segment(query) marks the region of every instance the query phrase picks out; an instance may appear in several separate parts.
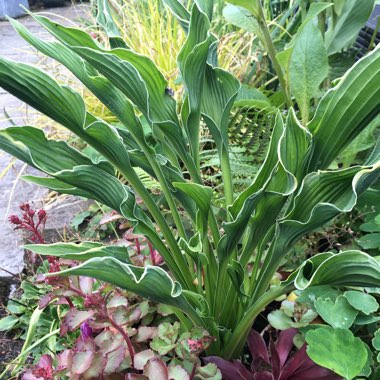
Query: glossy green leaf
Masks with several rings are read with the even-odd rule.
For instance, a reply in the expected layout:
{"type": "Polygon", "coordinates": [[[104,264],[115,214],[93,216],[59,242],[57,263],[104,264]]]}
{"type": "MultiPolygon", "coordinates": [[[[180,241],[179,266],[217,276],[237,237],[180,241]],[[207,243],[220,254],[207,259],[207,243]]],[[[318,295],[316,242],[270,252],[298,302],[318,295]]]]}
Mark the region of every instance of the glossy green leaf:
{"type": "Polygon", "coordinates": [[[334,301],[327,299],[323,300],[318,298],[314,303],[314,305],[316,310],[323,320],[333,327],[336,328],[350,328],[354,322],[358,312],[354,307],[352,307],[345,297],[341,295],[334,301]]]}
{"type": "Polygon", "coordinates": [[[369,294],[363,292],[357,291],[346,291],[344,294],[345,298],[347,299],[351,306],[363,313],[368,315],[377,311],[379,307],[379,305],[375,297],[369,294]]]}
{"type": "Polygon", "coordinates": [[[248,10],[240,6],[233,5],[229,3],[223,10],[223,15],[226,20],[230,23],[242,29],[252,33],[256,35],[262,35],[257,21],[248,10]]]}
{"type": "Polygon", "coordinates": [[[183,111],[183,120],[192,150],[192,154],[196,162],[199,162],[199,142],[200,126],[201,104],[208,55],[210,46],[214,39],[209,33],[210,23],[206,15],[199,10],[197,5],[193,5],[192,10],[188,35],[186,41],[181,50],[178,56],[178,63],[185,86],[187,90],[187,95],[186,102],[188,103],[186,108],[186,115],[183,111]]]}
{"type": "Polygon", "coordinates": [[[182,2],[178,0],[163,0],[163,2],[167,5],[178,20],[183,29],[184,29],[186,33],[188,30],[189,25],[190,21],[190,15],[189,11],[185,8],[182,2]]]}
{"type": "Polygon", "coordinates": [[[360,30],[371,15],[376,0],[357,1],[355,0],[346,0],[339,12],[339,16],[337,19],[336,24],[332,21],[326,33],[326,45],[328,53],[331,54],[338,52],[345,48],[353,42],[357,36],[360,30]]]}
{"type": "Polygon", "coordinates": [[[112,257],[122,262],[126,263],[130,262],[127,248],[120,246],[107,246],[103,244],[94,242],[81,242],[80,244],[70,243],[59,243],[39,245],[37,244],[31,244],[25,245],[25,248],[33,252],[43,255],[48,255],[59,257],[65,259],[77,260],[82,261],[97,257],[112,257]]]}
{"type": "Polygon", "coordinates": [[[312,286],[321,285],[344,286],[375,287],[380,287],[380,262],[363,252],[353,250],[340,253],[341,254],[324,253],[317,255],[303,263],[298,270],[289,277],[288,281],[294,281],[296,288],[302,290],[312,286]]]}
{"type": "Polygon", "coordinates": [[[113,18],[109,5],[108,0],[97,0],[97,15],[96,20],[97,24],[102,26],[102,27],[106,32],[110,42],[111,48],[126,48],[127,46],[122,38],[119,30],[113,18]]]}
{"type": "Polygon", "coordinates": [[[239,7],[241,7],[247,10],[253,15],[256,17],[258,16],[259,12],[259,8],[258,1],[261,1],[259,0],[228,0],[229,3],[239,7]]]}
{"type": "Polygon", "coordinates": [[[374,335],[374,338],[372,339],[372,343],[373,347],[377,350],[380,351],[380,330],[377,330],[374,335]]]}
{"type": "Polygon", "coordinates": [[[380,49],[378,48],[360,60],[346,73],[337,86],[329,91],[322,99],[319,104],[314,117],[307,126],[313,135],[313,149],[311,153],[306,172],[308,172],[318,169],[327,168],[340,153],[360,132],[366,128],[375,117],[379,114],[380,106],[380,89],[378,85],[380,78],[380,49]]]}
{"type": "Polygon", "coordinates": [[[336,329],[327,326],[306,332],[307,352],[308,356],[316,363],[322,366],[330,369],[341,376],[347,379],[354,379],[362,370],[366,363],[368,354],[365,345],[360,339],[355,337],[351,331],[346,329],[336,329]]]}
{"type": "Polygon", "coordinates": [[[47,74],[38,68],[34,66],[16,62],[0,57],[0,86],[15,96],[39,111],[66,127],[79,136],[83,136],[83,127],[85,123],[86,115],[85,106],[82,97],[77,93],[68,87],[60,85],[47,74]]]}
{"type": "Polygon", "coordinates": [[[192,315],[194,311],[183,294],[181,286],[178,282],[173,281],[166,271],[157,266],[136,267],[136,266],[125,264],[114,258],[106,257],[100,258],[93,258],[75,267],[56,273],[63,276],[75,275],[80,275],[92,277],[112,284],[119,287],[133,292],[143,297],[178,308],[192,315]]]}

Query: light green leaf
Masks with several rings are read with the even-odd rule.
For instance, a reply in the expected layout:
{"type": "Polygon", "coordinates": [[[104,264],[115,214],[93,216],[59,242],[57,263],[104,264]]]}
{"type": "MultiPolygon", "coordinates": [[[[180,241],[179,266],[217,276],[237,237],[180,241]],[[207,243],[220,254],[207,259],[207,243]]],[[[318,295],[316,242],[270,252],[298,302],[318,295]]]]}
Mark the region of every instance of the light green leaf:
{"type": "Polygon", "coordinates": [[[19,318],[13,315],[10,315],[0,319],[0,331],[4,331],[5,332],[9,331],[19,322],[19,318]]]}
{"type": "Polygon", "coordinates": [[[239,6],[231,5],[233,4],[228,4],[223,10],[223,15],[226,20],[230,23],[242,29],[252,33],[256,35],[261,35],[260,29],[257,21],[248,10],[239,6]]]}
{"type": "Polygon", "coordinates": [[[209,34],[210,23],[206,15],[199,10],[196,4],[192,7],[191,17],[188,35],[185,43],[182,47],[178,57],[178,65],[187,91],[186,104],[183,108],[183,119],[195,162],[199,163],[199,139],[200,127],[201,101],[205,76],[210,45],[216,38],[209,34]]]}
{"type": "Polygon", "coordinates": [[[115,48],[119,47],[122,48],[126,48],[127,46],[125,42],[122,38],[119,30],[115,22],[111,13],[111,9],[110,9],[108,0],[97,0],[97,12],[96,23],[104,29],[108,36],[111,48],[115,48]]]}
{"type": "Polygon", "coordinates": [[[308,123],[308,128],[313,135],[313,147],[307,167],[306,172],[308,172],[319,169],[327,168],[340,153],[360,132],[364,130],[379,113],[380,107],[380,86],[378,86],[380,79],[380,49],[377,48],[356,63],[344,76],[337,86],[329,91],[321,100],[316,111],[313,119],[308,123]]]}
{"type": "Polygon", "coordinates": [[[126,247],[118,246],[107,246],[100,243],[92,242],[81,242],[80,244],[70,243],[59,243],[39,245],[37,244],[31,244],[25,245],[25,248],[33,252],[43,255],[50,255],[62,258],[82,261],[97,257],[112,257],[124,263],[130,263],[128,251],[126,247]]]}
{"type": "Polygon", "coordinates": [[[267,112],[273,109],[271,102],[265,94],[259,90],[255,88],[250,88],[243,84],[239,91],[234,103],[234,107],[252,107],[258,109],[265,109],[267,112]]]}
{"type": "Polygon", "coordinates": [[[344,329],[336,329],[327,326],[312,330],[307,332],[305,338],[308,345],[307,350],[308,356],[316,363],[333,371],[343,377],[350,380],[355,378],[362,370],[366,363],[368,354],[365,345],[360,339],[355,337],[350,330],[344,329]]]}
{"type": "Polygon", "coordinates": [[[145,298],[166,304],[180,309],[193,315],[194,311],[182,293],[181,285],[177,282],[173,281],[169,275],[164,270],[157,266],[136,267],[136,266],[125,264],[114,258],[108,257],[101,258],[93,258],[75,267],[55,273],[54,275],[62,275],[66,276],[75,275],[81,275],[95,278],[112,284],[119,287],[133,292],[145,298]]]}
{"type": "Polygon", "coordinates": [[[259,0],[228,0],[229,3],[234,5],[240,7],[247,9],[250,13],[256,17],[259,15],[259,6],[258,1],[261,1],[259,0]]]}
{"type": "Polygon", "coordinates": [[[380,351],[380,330],[377,330],[374,335],[374,338],[372,339],[372,343],[373,347],[377,350],[380,351]]]}
{"type": "Polygon", "coordinates": [[[365,314],[368,315],[377,311],[379,307],[379,305],[375,298],[369,294],[363,293],[365,292],[355,291],[346,291],[344,294],[345,298],[347,299],[351,306],[365,314]]]}
{"type": "Polygon", "coordinates": [[[335,328],[347,328],[351,327],[354,322],[358,312],[355,308],[353,308],[344,296],[339,296],[335,301],[335,302],[329,299],[321,300],[323,299],[317,299],[314,304],[316,310],[323,320],[335,328]]]}
{"type": "Polygon", "coordinates": [[[328,59],[322,36],[320,30],[315,26],[313,22],[308,22],[296,36],[289,63],[289,68],[290,90],[299,105],[302,116],[303,124],[307,123],[309,116],[310,100],[317,95],[321,83],[328,76],[328,59]]]}
{"type": "Polygon", "coordinates": [[[302,290],[315,285],[349,286],[370,287],[380,287],[380,262],[364,252],[352,250],[338,254],[326,253],[319,254],[306,261],[289,277],[287,281],[294,281],[296,288],[302,290]]]}
{"type": "Polygon", "coordinates": [[[188,29],[190,21],[190,15],[189,11],[185,8],[181,1],[177,0],[163,0],[163,1],[170,9],[173,14],[177,19],[184,30],[187,33],[188,29]]]}
{"type": "Polygon", "coordinates": [[[327,31],[326,32],[326,46],[329,55],[339,52],[353,43],[359,32],[369,18],[372,12],[374,6],[375,0],[358,1],[354,0],[345,0],[342,8],[339,9],[339,16],[336,23],[331,22],[327,31]]]}
{"type": "Polygon", "coordinates": [[[355,241],[364,249],[380,249],[380,232],[365,235],[355,241]]]}

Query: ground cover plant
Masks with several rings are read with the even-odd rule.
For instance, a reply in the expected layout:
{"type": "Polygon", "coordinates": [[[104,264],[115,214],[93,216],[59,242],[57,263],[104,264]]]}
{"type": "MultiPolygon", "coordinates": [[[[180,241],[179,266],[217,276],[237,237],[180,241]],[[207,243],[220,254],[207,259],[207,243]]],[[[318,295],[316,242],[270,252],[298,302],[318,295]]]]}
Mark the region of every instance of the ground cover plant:
{"type": "MultiPolygon", "coordinates": [[[[195,2],[189,12],[179,1],[166,1],[188,36],[177,59],[184,86],[181,99],[177,102],[165,79],[151,60],[127,47],[108,14],[107,1],[99,1],[100,16],[98,22],[108,33],[111,49],[106,48],[80,29],[67,28],[41,16],[33,15],[58,41],[51,42],[42,41],[16,21],[11,21],[19,34],[43,53],[62,63],[116,116],[120,123],[111,125],[87,112],[80,96],[68,87],[61,85],[37,68],[0,58],[0,86],[70,130],[99,153],[90,157],[63,142],[47,139],[42,131],[30,126],[14,127],[0,131],[0,148],[46,173],[49,177],[26,177],[25,179],[57,191],[93,199],[113,209],[131,223],[136,234],[142,234],[163,258],[166,266],[151,265],[140,267],[131,264],[127,252],[118,246],[85,243],[77,244],[29,245],[28,249],[39,254],[84,262],[76,267],[68,262],[58,274],[62,276],[87,276],[105,281],[149,299],[172,307],[177,317],[189,331],[194,327],[201,328],[212,338],[206,352],[226,359],[237,358],[241,353],[255,319],[267,305],[282,295],[320,285],[336,287],[378,287],[380,283],[380,264],[376,259],[356,249],[338,253],[326,252],[311,257],[290,275],[277,280],[276,273],[285,256],[299,239],[324,225],[340,213],[352,211],[358,197],[379,178],[379,142],[363,164],[340,169],[329,167],[339,155],[368,125],[379,113],[380,50],[376,49],[356,63],[320,101],[311,119],[309,106],[312,96],[307,90],[301,101],[294,95],[301,112],[301,123],[292,105],[294,101],[280,80],[288,104],[285,112],[277,112],[266,157],[253,182],[237,194],[231,178],[231,154],[228,137],[230,111],[235,101],[250,100],[249,94],[230,73],[218,67],[216,53],[217,37],[210,31],[210,2],[195,2]],[[217,219],[213,202],[217,192],[203,183],[200,167],[200,123],[206,123],[218,151],[223,181],[223,212],[217,219]],[[135,168],[142,169],[159,183],[164,199],[158,204],[136,174],[135,168]],[[169,223],[160,210],[161,202],[169,208],[173,223],[169,223]]],[[[354,378],[364,367],[368,354],[361,349],[361,368],[337,368],[328,361],[319,343],[328,335],[333,343],[343,342],[354,351],[356,342],[349,331],[333,326],[307,332],[308,351],[313,360],[347,378],[354,378]]],[[[302,33],[302,29],[324,43],[320,30],[312,27],[315,18],[330,5],[317,3],[310,6],[300,33],[294,42],[301,62],[310,43],[302,33]]],[[[235,5],[246,7],[266,32],[266,26],[260,2],[233,1],[235,5]]],[[[305,76],[297,85],[315,88],[324,79],[305,76]]],[[[265,37],[268,50],[272,49],[270,35],[265,37]]],[[[312,69],[305,64],[305,73],[312,69]]]]}

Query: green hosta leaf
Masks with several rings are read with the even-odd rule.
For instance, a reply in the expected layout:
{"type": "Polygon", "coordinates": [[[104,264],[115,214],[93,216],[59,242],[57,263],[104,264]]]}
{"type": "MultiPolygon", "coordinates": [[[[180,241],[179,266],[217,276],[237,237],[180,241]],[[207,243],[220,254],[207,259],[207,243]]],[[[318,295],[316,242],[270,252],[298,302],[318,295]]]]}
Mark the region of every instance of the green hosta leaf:
{"type": "Polygon", "coordinates": [[[321,285],[344,286],[375,287],[380,287],[380,262],[363,252],[353,250],[340,253],[340,254],[325,253],[317,255],[306,261],[290,276],[287,281],[294,281],[296,288],[302,290],[312,286],[321,285]]]}
{"type": "Polygon", "coordinates": [[[112,284],[119,287],[133,292],[145,298],[166,304],[180,309],[191,314],[194,312],[183,294],[181,286],[178,282],[173,281],[169,275],[164,270],[157,266],[147,266],[144,268],[126,264],[114,258],[106,257],[100,258],[93,258],[75,267],[58,272],[56,274],[67,276],[74,275],[81,275],[95,278],[112,284]]]}
{"type": "Polygon", "coordinates": [[[307,172],[322,168],[327,168],[340,153],[364,128],[368,126],[373,119],[379,114],[380,106],[380,88],[378,84],[380,80],[380,50],[379,47],[356,63],[344,76],[337,86],[331,90],[324,96],[319,104],[314,117],[307,126],[313,135],[313,148],[307,168],[307,172]]]}
{"type": "Polygon", "coordinates": [[[228,22],[242,29],[257,35],[262,35],[257,21],[255,17],[252,17],[252,14],[246,9],[240,6],[236,6],[229,3],[223,10],[223,15],[228,22]]]}
{"type": "Polygon", "coordinates": [[[289,63],[289,68],[290,90],[294,96],[300,108],[304,125],[308,120],[309,116],[310,100],[317,95],[321,83],[328,76],[328,60],[326,51],[321,33],[317,27],[312,22],[308,22],[302,29],[302,31],[296,36],[289,63]]]}
{"type": "Polygon", "coordinates": [[[210,21],[212,20],[214,5],[214,0],[195,0],[195,2],[200,10],[205,13],[210,21]]]}
{"type": "MultiPolygon", "coordinates": [[[[50,42],[42,40],[38,38],[21,24],[15,20],[11,20],[12,25],[20,35],[23,38],[30,44],[44,54],[56,60],[65,66],[93,93],[112,111],[127,128],[132,129],[134,133],[143,138],[143,135],[139,134],[141,129],[134,113],[133,107],[126,96],[109,81],[105,78],[99,75],[94,69],[90,70],[90,67],[74,52],[63,44],[56,42],[50,42]]],[[[56,36],[56,30],[61,28],[66,31],[66,34],[77,36],[79,42],[74,41],[73,44],[83,44],[89,47],[96,48],[93,39],[86,33],[77,29],[70,29],[53,22],[46,18],[41,16],[33,15],[33,17],[51,33],[56,36]]]]}
{"type": "Polygon", "coordinates": [[[359,291],[346,291],[344,294],[345,298],[347,299],[351,306],[365,314],[368,315],[377,311],[379,307],[379,305],[375,298],[369,294],[364,293],[359,291]]]}
{"type": "Polygon", "coordinates": [[[44,187],[50,190],[64,194],[74,195],[90,199],[92,198],[92,194],[80,189],[75,186],[70,185],[55,178],[44,177],[32,176],[26,175],[28,176],[22,176],[22,179],[34,184],[44,187]]]}
{"type": "Polygon", "coordinates": [[[82,261],[97,257],[112,257],[122,262],[129,263],[129,255],[126,247],[118,246],[107,246],[100,243],[90,242],[83,242],[79,244],[71,243],[60,243],[39,245],[35,244],[29,244],[24,247],[33,252],[43,255],[51,255],[62,258],[82,261]]]}
{"type": "Polygon", "coordinates": [[[360,339],[355,337],[350,330],[344,329],[336,329],[327,326],[306,332],[306,341],[308,345],[307,350],[308,355],[313,361],[322,366],[330,369],[341,376],[347,379],[354,379],[363,369],[367,361],[368,354],[365,345],[360,339]]]}
{"type": "Polygon", "coordinates": [[[201,106],[201,101],[203,89],[204,78],[206,69],[209,50],[211,43],[216,39],[209,34],[210,23],[206,15],[199,10],[196,4],[192,8],[189,32],[186,41],[181,50],[178,56],[178,63],[181,74],[187,90],[187,99],[186,97],[187,106],[183,108],[183,119],[192,150],[192,154],[198,163],[199,159],[199,137],[201,106]]]}
{"type": "Polygon", "coordinates": [[[372,167],[358,166],[342,170],[332,171],[321,171],[307,175],[304,180],[298,193],[295,197],[289,213],[278,223],[276,233],[277,237],[271,248],[272,252],[268,256],[268,261],[277,262],[289,248],[293,244],[302,236],[318,228],[326,223],[341,212],[350,212],[357,202],[357,197],[372,183],[379,177],[379,167],[376,166],[372,167]]]}
{"type": "Polygon", "coordinates": [[[344,296],[339,296],[335,301],[335,302],[329,299],[323,300],[318,298],[314,303],[315,309],[325,322],[326,322],[335,328],[347,328],[351,327],[354,322],[358,312],[355,308],[353,308],[344,296]]]}
{"type": "Polygon", "coordinates": [[[374,6],[375,0],[368,0],[363,2],[352,0],[347,0],[339,11],[339,16],[336,23],[331,23],[326,33],[326,44],[329,55],[340,51],[352,43],[353,43],[359,32],[370,16],[374,6]]]}
{"type": "Polygon", "coordinates": [[[97,0],[97,15],[96,20],[97,24],[102,26],[102,27],[106,32],[109,39],[111,48],[116,48],[118,47],[123,48],[127,47],[125,42],[122,38],[119,30],[116,24],[113,19],[109,5],[108,0],[97,0]]]}
{"type": "Polygon", "coordinates": [[[202,98],[201,111],[206,123],[210,130],[217,146],[220,154],[228,140],[228,136],[229,114],[240,87],[239,81],[228,72],[216,67],[207,66],[202,98]]]}
{"type": "Polygon", "coordinates": [[[0,148],[15,157],[16,157],[32,166],[41,170],[48,174],[52,174],[62,170],[69,169],[79,165],[91,165],[92,161],[84,155],[64,142],[60,141],[48,140],[41,129],[27,126],[21,127],[12,127],[0,130],[0,148]]]}
{"type": "Polygon", "coordinates": [[[47,74],[38,68],[33,66],[8,60],[0,56],[0,86],[15,96],[39,111],[66,127],[79,136],[83,136],[83,127],[85,123],[86,114],[85,107],[82,97],[77,93],[68,87],[60,85],[47,74]]]}
{"type": "Polygon", "coordinates": [[[170,9],[173,14],[178,20],[183,29],[187,32],[189,27],[190,19],[190,14],[186,8],[184,6],[181,1],[177,0],[163,0],[163,1],[170,9]]]}

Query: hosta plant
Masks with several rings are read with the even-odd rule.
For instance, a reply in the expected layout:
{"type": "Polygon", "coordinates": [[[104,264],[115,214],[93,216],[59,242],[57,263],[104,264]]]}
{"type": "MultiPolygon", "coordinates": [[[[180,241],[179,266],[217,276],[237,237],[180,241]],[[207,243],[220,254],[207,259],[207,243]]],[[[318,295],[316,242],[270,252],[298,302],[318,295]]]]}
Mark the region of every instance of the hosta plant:
{"type": "Polygon", "coordinates": [[[15,20],[11,21],[17,32],[38,50],[66,66],[120,121],[112,126],[88,113],[80,95],[36,67],[0,58],[0,86],[65,127],[99,152],[89,157],[64,142],[47,139],[42,131],[31,126],[11,127],[0,131],[0,148],[47,174],[41,177],[28,176],[24,179],[56,191],[93,199],[115,210],[133,225],[134,233],[144,235],[163,258],[165,266],[138,267],[131,264],[124,247],[85,243],[77,244],[29,245],[28,249],[40,254],[84,261],[81,265],[59,271],[60,275],[90,276],[136,293],[141,296],[173,307],[182,325],[190,330],[194,325],[203,329],[214,338],[206,353],[230,359],[240,354],[253,323],[261,311],[276,298],[293,290],[321,284],[340,286],[380,286],[380,263],[361,251],[318,254],[306,261],[283,282],[273,281],[284,256],[298,239],[323,225],[340,213],[352,210],[358,198],[380,175],[380,143],[363,165],[333,170],[328,168],[337,156],[378,114],[380,107],[380,49],[375,50],[353,66],[333,89],[323,97],[311,121],[302,125],[291,107],[276,117],[266,158],[254,180],[244,191],[235,194],[230,169],[230,153],[227,129],[231,107],[238,96],[241,102],[240,84],[232,75],[218,67],[216,52],[217,38],[210,31],[209,1],[195,1],[190,13],[176,0],[167,0],[168,4],[181,24],[187,37],[177,59],[184,87],[181,100],[177,103],[162,74],[150,59],[128,48],[120,37],[107,11],[107,1],[100,1],[98,24],[108,32],[111,49],[107,49],[82,30],[63,26],[37,14],[32,16],[57,39],[52,42],[43,41],[15,20]],[[224,219],[217,218],[213,200],[216,191],[203,183],[200,165],[200,123],[207,124],[218,151],[223,179],[224,219]],[[158,181],[163,197],[159,205],[135,172],[136,167],[143,170],[158,181]],[[164,218],[160,206],[166,206],[171,213],[164,218]]]}

